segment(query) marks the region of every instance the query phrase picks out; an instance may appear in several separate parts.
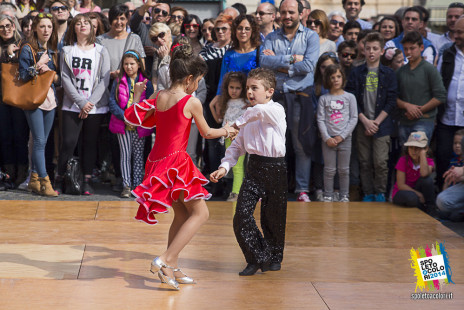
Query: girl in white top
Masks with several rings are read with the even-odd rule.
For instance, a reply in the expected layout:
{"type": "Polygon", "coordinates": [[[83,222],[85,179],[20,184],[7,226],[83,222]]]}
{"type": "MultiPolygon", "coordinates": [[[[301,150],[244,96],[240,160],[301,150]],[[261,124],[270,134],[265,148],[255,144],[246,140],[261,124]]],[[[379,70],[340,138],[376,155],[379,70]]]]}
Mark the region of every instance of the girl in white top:
{"type": "MultiPolygon", "coordinates": [[[[229,72],[223,77],[222,91],[223,95],[219,101],[214,106],[214,102],[211,102],[210,106],[212,114],[218,123],[222,122],[223,126],[234,123],[238,118],[244,114],[245,110],[248,106],[246,99],[246,75],[241,72],[229,72]]],[[[227,200],[228,201],[237,201],[239,191],[243,181],[245,170],[244,163],[245,155],[243,155],[238,158],[237,164],[233,168],[233,183],[232,190],[227,200]]],[[[232,142],[230,138],[225,139],[226,150],[230,146],[232,142]]]]}

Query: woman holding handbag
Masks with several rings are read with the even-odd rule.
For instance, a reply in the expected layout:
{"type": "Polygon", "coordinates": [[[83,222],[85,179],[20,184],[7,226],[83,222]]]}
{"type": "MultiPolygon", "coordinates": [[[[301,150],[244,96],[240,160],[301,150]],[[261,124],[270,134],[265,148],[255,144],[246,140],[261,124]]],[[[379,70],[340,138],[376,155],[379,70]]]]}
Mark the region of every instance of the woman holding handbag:
{"type": "Polygon", "coordinates": [[[82,136],[81,163],[84,176],[83,195],[93,195],[93,190],[90,184],[91,175],[97,159],[98,138],[102,122],[109,111],[109,93],[108,89],[110,74],[110,59],[107,49],[103,46],[97,43],[91,20],[87,15],[79,14],[71,20],[68,28],[63,49],[60,56],[61,72],[61,79],[64,92],[62,111],[62,142],[58,164],[58,174],[56,180],[56,187],[60,188],[68,160],[72,157],[81,133],[82,136]]]}
{"type": "MultiPolygon", "coordinates": [[[[10,177],[7,187],[11,188],[20,184],[26,179],[28,167],[28,146],[29,128],[23,110],[6,104],[0,99],[0,156],[3,169],[10,177]]],[[[21,44],[22,38],[12,18],[6,15],[0,15],[0,63],[18,63],[18,58],[19,48],[21,44]]],[[[0,98],[3,97],[0,88],[0,98]]]]}
{"type": "MultiPolygon", "coordinates": [[[[46,171],[45,158],[45,148],[49,133],[53,125],[56,105],[54,84],[51,84],[47,96],[43,104],[36,109],[24,111],[26,118],[32,134],[33,140],[31,176],[29,187],[32,191],[41,195],[55,197],[59,195],[53,189],[46,171]]],[[[22,81],[28,81],[48,71],[55,71],[57,42],[57,35],[55,23],[51,14],[47,13],[40,13],[34,19],[32,25],[33,36],[26,44],[22,46],[19,58],[19,76],[22,81]]],[[[55,75],[54,82],[59,78],[55,75]]]]}

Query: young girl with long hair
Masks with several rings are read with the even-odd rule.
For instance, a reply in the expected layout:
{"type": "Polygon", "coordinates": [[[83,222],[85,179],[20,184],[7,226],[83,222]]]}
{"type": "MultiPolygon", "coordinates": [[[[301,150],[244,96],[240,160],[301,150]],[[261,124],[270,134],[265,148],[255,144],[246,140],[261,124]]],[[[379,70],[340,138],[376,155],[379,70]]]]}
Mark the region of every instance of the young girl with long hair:
{"type": "MultiPolygon", "coordinates": [[[[222,125],[233,124],[239,117],[243,115],[247,106],[246,83],[247,78],[245,74],[241,72],[229,72],[223,77],[222,91],[222,95],[216,106],[211,105],[210,107],[213,115],[219,124],[222,120],[222,125]]],[[[227,200],[228,201],[236,201],[243,181],[245,171],[244,164],[245,155],[239,157],[236,165],[232,168],[233,172],[233,183],[232,190],[227,200]]],[[[225,144],[226,150],[232,143],[231,139],[225,139],[225,144]]]]}
{"type": "MultiPolygon", "coordinates": [[[[143,157],[144,153],[145,137],[151,135],[153,130],[140,127],[136,128],[134,126],[124,123],[124,111],[134,103],[134,88],[136,83],[145,81],[147,78],[144,74],[145,71],[141,56],[134,50],[129,50],[124,53],[121,61],[119,78],[113,82],[109,104],[109,108],[112,115],[109,124],[109,130],[116,135],[119,143],[120,153],[120,163],[123,181],[123,190],[121,193],[121,198],[129,198],[131,189],[142,182],[144,171],[143,157]]],[[[148,81],[146,90],[141,95],[140,101],[149,98],[154,91],[152,83],[148,81]]]]}
{"type": "MultiPolygon", "coordinates": [[[[33,20],[32,28],[33,34],[27,45],[22,46],[19,58],[19,71],[20,79],[27,82],[36,76],[51,70],[55,71],[57,62],[57,37],[56,24],[51,14],[47,13],[39,13],[33,20]]],[[[45,148],[48,137],[53,125],[56,105],[55,90],[53,83],[52,83],[45,102],[35,110],[25,110],[24,112],[33,137],[32,162],[31,175],[28,188],[31,191],[42,195],[54,197],[58,196],[51,184],[46,170],[45,159],[45,148]]],[[[55,74],[55,82],[59,79],[55,74]]]]}
{"type": "Polygon", "coordinates": [[[110,67],[110,60],[107,48],[97,43],[90,18],[84,14],[78,14],[69,25],[65,39],[66,43],[61,53],[61,74],[64,93],[62,112],[62,142],[58,164],[57,186],[62,185],[62,177],[66,169],[67,161],[72,157],[80,135],[82,135],[82,145],[80,158],[84,175],[83,194],[88,195],[94,194],[90,182],[97,158],[97,143],[101,125],[108,111],[109,91],[108,91],[110,67]]]}
{"type": "Polygon", "coordinates": [[[152,128],[156,125],[157,135],[154,146],[147,160],[143,182],[131,192],[137,197],[136,201],[140,204],[136,218],[149,224],[157,224],[156,213],[166,213],[170,208],[174,209],[175,215],[169,231],[167,250],[151,262],[151,271],[158,274],[161,281],[166,283],[172,288],[179,290],[179,283],[191,284],[195,281],[181,272],[178,266],[178,256],[201,226],[208,219],[209,213],[204,199],[208,199],[212,196],[202,187],[209,182],[195,166],[186,151],[192,118],[194,119],[202,136],[207,139],[212,139],[222,137],[229,137],[238,133],[234,128],[227,126],[218,129],[210,128],[204,119],[202,106],[199,100],[190,95],[197,89],[199,82],[208,70],[206,64],[200,56],[196,55],[190,45],[180,45],[173,50],[170,69],[171,86],[152,95],[152,100],[138,101],[145,88],[147,81],[137,83],[135,87],[134,102],[138,102],[125,111],[125,120],[130,124],[147,128],[152,128]]]}
{"type": "Polygon", "coordinates": [[[340,202],[349,202],[349,170],[351,150],[351,137],[358,120],[357,105],[356,99],[353,94],[345,92],[342,87],[347,83],[341,65],[329,65],[325,70],[323,82],[326,89],[330,92],[320,97],[317,112],[317,121],[323,142],[322,147],[324,162],[324,202],[333,202],[334,189],[334,178],[337,171],[339,175],[340,191],[340,202]]]}

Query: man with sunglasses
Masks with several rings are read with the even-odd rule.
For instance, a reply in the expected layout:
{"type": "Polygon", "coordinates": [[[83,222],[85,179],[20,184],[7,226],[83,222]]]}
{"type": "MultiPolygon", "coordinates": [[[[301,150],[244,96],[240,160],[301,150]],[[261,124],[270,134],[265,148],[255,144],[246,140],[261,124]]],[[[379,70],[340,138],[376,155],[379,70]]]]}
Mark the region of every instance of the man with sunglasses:
{"type": "Polygon", "coordinates": [[[315,67],[319,56],[319,38],[316,32],[305,27],[299,22],[303,11],[303,6],[300,1],[292,0],[284,0],[281,4],[279,9],[282,23],[282,28],[276,30],[267,36],[262,46],[261,67],[273,70],[276,74],[277,83],[273,100],[280,103],[285,107],[287,115],[287,127],[290,131],[295,157],[295,169],[294,169],[296,185],[295,191],[298,195],[298,201],[306,202],[310,201],[308,194],[311,162],[310,151],[314,147],[316,128],[311,128],[315,123],[315,113],[311,98],[315,67]]]}
{"type": "Polygon", "coordinates": [[[264,2],[266,3],[261,3],[258,7],[256,11],[255,19],[260,29],[261,40],[264,41],[265,37],[274,30],[274,24],[276,13],[276,9],[274,5],[268,2],[264,2]]]}
{"type": "Polygon", "coordinates": [[[60,52],[64,45],[64,41],[65,35],[67,31],[68,25],[68,20],[70,16],[69,4],[67,0],[56,0],[51,2],[50,1],[49,10],[53,16],[57,21],[58,25],[57,29],[58,39],[58,51],[60,52]]]}
{"type": "Polygon", "coordinates": [[[347,21],[344,13],[337,11],[333,11],[328,15],[329,23],[328,39],[336,43],[337,48],[339,44],[344,41],[342,34],[343,29],[347,21]]]}
{"type": "MultiPolygon", "coordinates": [[[[151,23],[153,24],[157,22],[166,23],[169,21],[171,13],[171,6],[167,3],[158,3],[154,0],[146,0],[143,6],[134,12],[129,25],[132,31],[137,34],[141,38],[144,49],[146,55],[145,64],[146,68],[152,68],[153,63],[153,59],[156,55],[156,48],[155,44],[151,40],[149,34],[149,30],[151,26],[146,24],[142,22],[145,14],[151,7],[152,11],[152,16],[151,23]]],[[[149,77],[151,80],[151,70],[145,70],[149,77]]]]}
{"type": "Polygon", "coordinates": [[[361,11],[363,6],[365,5],[365,1],[363,0],[342,0],[342,4],[346,14],[347,19],[350,21],[356,21],[360,24],[362,29],[372,29],[372,24],[363,20],[359,18],[359,15],[361,11]]]}

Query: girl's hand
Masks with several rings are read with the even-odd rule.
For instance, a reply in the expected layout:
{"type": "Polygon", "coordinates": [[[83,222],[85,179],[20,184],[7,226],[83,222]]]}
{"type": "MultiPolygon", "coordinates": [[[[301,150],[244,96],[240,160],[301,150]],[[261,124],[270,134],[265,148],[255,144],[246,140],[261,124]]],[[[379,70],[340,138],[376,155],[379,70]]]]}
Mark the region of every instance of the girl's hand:
{"type": "Polygon", "coordinates": [[[333,138],[329,138],[326,142],[326,143],[329,147],[333,148],[337,146],[337,141],[333,138]]]}
{"type": "Polygon", "coordinates": [[[146,84],[147,86],[148,79],[145,79],[145,80],[141,82],[137,82],[134,87],[134,98],[137,95],[141,96],[142,93],[147,89],[146,84]]]}
{"type": "Polygon", "coordinates": [[[87,117],[90,112],[94,107],[94,104],[90,103],[92,102],[87,102],[85,106],[81,109],[81,111],[79,115],[79,118],[83,119],[87,118],[87,117]]]}
{"type": "Polygon", "coordinates": [[[239,131],[235,128],[228,125],[228,123],[226,123],[226,124],[223,128],[229,133],[229,137],[227,138],[231,138],[229,139],[234,140],[239,131]]]}
{"type": "Polygon", "coordinates": [[[424,156],[426,157],[428,149],[428,147],[424,147],[426,148],[422,148],[420,151],[420,156],[424,156]]]}
{"type": "Polygon", "coordinates": [[[49,57],[48,53],[43,53],[39,60],[36,64],[36,67],[39,68],[44,65],[49,63],[48,62],[50,61],[50,57],[49,57]]]}
{"type": "Polygon", "coordinates": [[[221,179],[226,173],[226,169],[222,167],[210,174],[210,179],[213,183],[217,183],[219,179],[221,179]]]}
{"type": "Polygon", "coordinates": [[[135,126],[125,121],[124,120],[125,125],[132,129],[136,128],[135,127],[135,126]]]}

